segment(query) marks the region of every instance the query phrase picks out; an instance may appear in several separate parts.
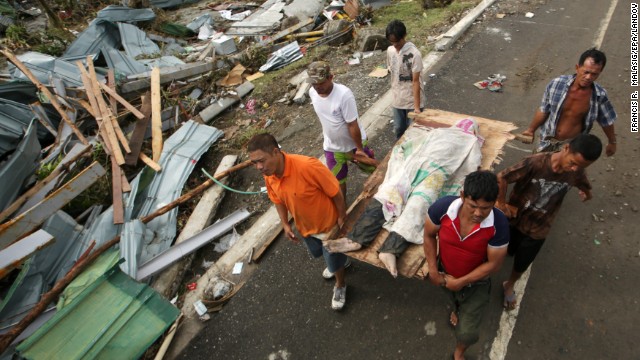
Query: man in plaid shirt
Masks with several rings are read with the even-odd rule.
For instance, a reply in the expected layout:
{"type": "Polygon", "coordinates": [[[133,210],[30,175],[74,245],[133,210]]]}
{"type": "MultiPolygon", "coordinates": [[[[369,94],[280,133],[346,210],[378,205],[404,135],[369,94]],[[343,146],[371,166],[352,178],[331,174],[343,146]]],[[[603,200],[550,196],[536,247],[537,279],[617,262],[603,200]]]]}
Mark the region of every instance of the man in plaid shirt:
{"type": "Polygon", "coordinates": [[[588,134],[596,121],[600,124],[608,140],[605,151],[608,157],[614,155],[616,151],[616,137],[614,129],[614,124],[617,116],[610,101],[607,96],[606,90],[595,82],[606,65],[606,55],[593,47],[582,54],[576,67],[576,75],[564,75],[554,79],[547,85],[541,104],[528,128],[522,134],[522,140],[526,142],[533,142],[535,131],[540,127],[540,142],[536,149],[539,152],[560,150],[562,146],[581,133],[588,134]]]}

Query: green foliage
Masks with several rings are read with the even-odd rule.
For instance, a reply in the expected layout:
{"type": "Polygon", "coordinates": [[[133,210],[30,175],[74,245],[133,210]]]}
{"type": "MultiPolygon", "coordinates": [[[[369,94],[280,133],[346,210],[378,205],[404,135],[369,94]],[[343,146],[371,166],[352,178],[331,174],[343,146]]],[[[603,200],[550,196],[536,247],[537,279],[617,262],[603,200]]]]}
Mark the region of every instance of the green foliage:
{"type": "Polygon", "coordinates": [[[449,6],[441,8],[436,8],[425,10],[422,6],[422,1],[393,1],[393,4],[379,9],[375,12],[372,25],[377,28],[384,30],[389,22],[395,19],[401,20],[407,28],[407,40],[411,41],[419,47],[426,44],[431,31],[446,24],[452,18],[463,12],[463,11],[476,5],[480,0],[454,0],[449,6]]]}
{"type": "Polygon", "coordinates": [[[30,39],[29,35],[26,30],[26,28],[20,25],[16,24],[11,24],[5,32],[5,36],[10,43],[9,45],[15,48],[20,47],[24,47],[28,46],[30,39]]]}
{"type": "Polygon", "coordinates": [[[42,163],[38,169],[36,171],[36,175],[39,182],[49,176],[62,160],[62,156],[60,155],[57,159],[49,163],[42,163]]]}
{"type": "MultiPolygon", "coordinates": [[[[101,143],[96,143],[93,148],[91,155],[92,162],[97,161],[107,170],[107,174],[99,179],[90,187],[75,198],[65,206],[63,210],[73,216],[77,216],[92,205],[107,204],[111,204],[111,189],[112,185],[111,178],[111,166],[107,155],[101,143]]],[[[77,170],[68,175],[66,181],[77,175],[81,169],[85,169],[85,165],[75,167],[77,170]]]]}

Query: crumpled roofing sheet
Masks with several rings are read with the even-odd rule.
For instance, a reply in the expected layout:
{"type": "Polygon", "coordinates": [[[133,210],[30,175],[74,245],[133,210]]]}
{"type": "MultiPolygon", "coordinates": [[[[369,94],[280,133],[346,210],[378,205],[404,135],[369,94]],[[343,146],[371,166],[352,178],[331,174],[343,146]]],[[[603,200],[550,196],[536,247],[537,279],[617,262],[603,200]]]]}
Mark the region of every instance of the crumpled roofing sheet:
{"type": "Polygon", "coordinates": [[[279,69],[285,66],[302,58],[303,55],[297,42],[298,41],[294,41],[289,44],[272,53],[265,64],[258,69],[262,72],[270,71],[279,69]]]}
{"type": "Polygon", "coordinates": [[[27,359],[63,359],[67,360],[82,359],[135,359],[140,357],[144,352],[169,326],[179,316],[179,310],[148,286],[138,283],[122,272],[116,266],[90,285],[68,305],[58,312],[36,332],[16,348],[21,356],[27,359]]]}
{"type": "Polygon", "coordinates": [[[136,60],[140,56],[147,56],[158,55],[160,52],[160,48],[152,41],[147,37],[146,33],[134,25],[125,23],[117,23],[120,35],[122,45],[128,55],[136,60]]]}
{"type": "MultiPolygon", "coordinates": [[[[224,135],[222,131],[210,126],[199,124],[193,121],[188,121],[165,142],[159,163],[162,167],[163,171],[158,174],[147,168],[131,182],[132,191],[124,198],[125,210],[125,221],[146,216],[176,199],[181,195],[184,184],[201,155],[218,139],[224,135]],[[146,187],[141,187],[146,183],[146,187]]],[[[127,262],[145,263],[162,252],[169,248],[176,234],[177,213],[178,209],[174,209],[154,219],[145,225],[146,229],[152,231],[155,235],[154,239],[143,246],[140,254],[133,253],[138,246],[129,242],[141,241],[141,237],[123,235],[120,246],[123,256],[127,262]]],[[[135,276],[135,273],[129,275],[135,276]]]]}
{"type": "Polygon", "coordinates": [[[95,56],[103,47],[118,48],[121,41],[119,31],[117,25],[112,22],[102,19],[94,19],[83,32],[79,34],[75,41],[69,46],[63,55],[63,57],[72,56],[87,55],[90,54],[95,56]]]}
{"type": "MultiPolygon", "coordinates": [[[[33,74],[42,84],[51,85],[49,78],[51,74],[60,79],[69,87],[82,87],[82,82],[78,75],[78,69],[74,63],[48,55],[36,52],[28,52],[17,56],[17,57],[33,74]]],[[[17,68],[12,63],[9,67],[13,78],[25,81],[31,81],[17,68]]]]}
{"type": "Polygon", "coordinates": [[[0,306],[0,333],[21,320],[39,300],[42,295],[50,289],[57,280],[63,276],[73,265],[77,257],[73,258],[69,256],[73,249],[82,245],[79,239],[82,229],[72,217],[62,211],[58,211],[43,224],[42,229],[53,236],[56,240],[51,245],[36,252],[32,258],[23,263],[21,272],[12,285],[0,306]]]}
{"type": "Polygon", "coordinates": [[[0,195],[0,210],[4,210],[8,206],[15,200],[25,184],[26,180],[33,175],[38,165],[37,161],[40,155],[41,148],[37,138],[35,120],[33,120],[27,129],[24,137],[19,144],[15,152],[10,156],[8,160],[0,165],[0,195]]]}
{"type": "Polygon", "coordinates": [[[115,22],[124,22],[129,23],[149,21],[152,21],[157,17],[151,8],[142,9],[130,8],[125,6],[113,5],[108,5],[108,6],[97,12],[96,19],[103,19],[115,22]]]}

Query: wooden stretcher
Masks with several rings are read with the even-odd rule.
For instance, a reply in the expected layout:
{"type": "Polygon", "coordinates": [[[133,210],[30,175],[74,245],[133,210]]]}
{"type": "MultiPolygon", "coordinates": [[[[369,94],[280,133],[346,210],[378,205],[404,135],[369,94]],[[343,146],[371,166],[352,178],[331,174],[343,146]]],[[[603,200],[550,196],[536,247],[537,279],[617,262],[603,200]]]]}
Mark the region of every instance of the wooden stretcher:
{"type": "MultiPolygon", "coordinates": [[[[414,121],[412,127],[428,131],[434,128],[451,126],[461,119],[472,118],[477,122],[480,128],[480,134],[485,140],[481,149],[482,155],[481,169],[491,169],[501,161],[502,149],[507,141],[514,139],[514,135],[509,132],[517,128],[513,123],[505,122],[467,115],[432,109],[428,109],[423,112],[412,117],[414,121]]],[[[348,210],[347,218],[340,234],[331,234],[328,239],[335,239],[349,232],[358,221],[384,179],[391,151],[390,150],[386,157],[365,183],[362,191],[348,210]]],[[[403,276],[424,279],[428,274],[428,267],[425,259],[422,245],[410,244],[406,251],[398,258],[397,263],[398,273],[403,276]]],[[[387,230],[382,229],[370,245],[357,251],[349,252],[345,254],[355,259],[386,269],[378,257],[378,250],[384,242],[389,234],[387,230]]]]}

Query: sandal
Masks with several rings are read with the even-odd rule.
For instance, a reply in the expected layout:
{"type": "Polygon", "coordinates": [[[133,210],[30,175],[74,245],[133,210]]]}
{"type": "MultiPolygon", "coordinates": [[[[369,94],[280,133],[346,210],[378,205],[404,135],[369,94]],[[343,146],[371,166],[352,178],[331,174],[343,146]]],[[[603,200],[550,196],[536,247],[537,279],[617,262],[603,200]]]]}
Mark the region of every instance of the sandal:
{"type": "MultiPolygon", "coordinates": [[[[517,297],[515,291],[513,291],[511,295],[507,295],[503,293],[504,297],[503,302],[503,307],[508,311],[515,309],[517,305],[517,297]]],[[[505,288],[506,281],[502,283],[504,292],[505,288]]]]}

